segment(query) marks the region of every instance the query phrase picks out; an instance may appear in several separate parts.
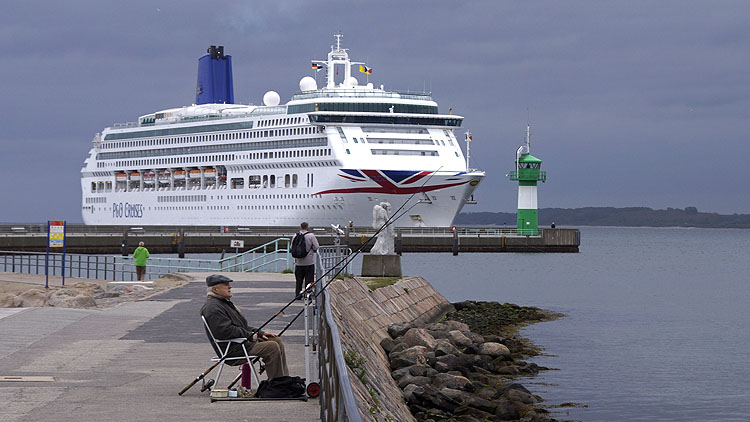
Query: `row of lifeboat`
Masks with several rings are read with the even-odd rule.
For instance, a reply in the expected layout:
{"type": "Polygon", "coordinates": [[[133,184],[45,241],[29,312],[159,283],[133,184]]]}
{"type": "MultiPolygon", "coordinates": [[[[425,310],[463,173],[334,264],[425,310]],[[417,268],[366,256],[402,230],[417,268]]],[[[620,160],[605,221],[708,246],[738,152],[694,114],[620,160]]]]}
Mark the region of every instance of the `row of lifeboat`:
{"type": "MultiPolygon", "coordinates": [[[[140,181],[142,177],[145,183],[153,184],[156,176],[154,172],[146,172],[142,174],[139,172],[135,171],[130,173],[120,172],[116,174],[116,181],[127,181],[128,179],[132,181],[140,181]]],[[[160,183],[169,182],[171,176],[173,175],[175,180],[184,180],[188,173],[184,170],[176,170],[172,173],[169,171],[158,172],[158,179],[160,183]]],[[[206,178],[216,178],[216,169],[208,168],[203,171],[203,176],[206,178]]],[[[202,170],[194,169],[189,171],[189,179],[200,179],[202,170]]]]}

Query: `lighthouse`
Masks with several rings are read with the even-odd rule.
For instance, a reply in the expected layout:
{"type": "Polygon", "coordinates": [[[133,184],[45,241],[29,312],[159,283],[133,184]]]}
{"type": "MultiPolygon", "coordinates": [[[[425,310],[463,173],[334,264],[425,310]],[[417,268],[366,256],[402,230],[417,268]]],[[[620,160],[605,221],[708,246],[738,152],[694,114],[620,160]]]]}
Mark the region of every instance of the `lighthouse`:
{"type": "Polygon", "coordinates": [[[516,151],[515,169],[509,173],[510,180],[519,182],[518,197],[517,224],[517,235],[535,236],[539,234],[538,229],[537,181],[546,182],[546,172],[541,170],[541,166],[542,160],[531,155],[529,150],[530,146],[530,126],[527,124],[526,133],[526,140],[525,145],[520,146],[516,151]]]}

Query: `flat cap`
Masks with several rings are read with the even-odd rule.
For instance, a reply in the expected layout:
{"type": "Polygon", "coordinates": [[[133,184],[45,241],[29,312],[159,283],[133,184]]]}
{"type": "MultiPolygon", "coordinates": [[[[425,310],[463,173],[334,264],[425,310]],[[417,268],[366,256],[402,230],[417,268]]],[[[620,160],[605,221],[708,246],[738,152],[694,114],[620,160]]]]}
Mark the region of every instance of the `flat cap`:
{"type": "Polygon", "coordinates": [[[223,275],[218,274],[214,274],[209,276],[206,278],[206,283],[208,287],[223,283],[228,283],[233,282],[233,280],[223,275]]]}

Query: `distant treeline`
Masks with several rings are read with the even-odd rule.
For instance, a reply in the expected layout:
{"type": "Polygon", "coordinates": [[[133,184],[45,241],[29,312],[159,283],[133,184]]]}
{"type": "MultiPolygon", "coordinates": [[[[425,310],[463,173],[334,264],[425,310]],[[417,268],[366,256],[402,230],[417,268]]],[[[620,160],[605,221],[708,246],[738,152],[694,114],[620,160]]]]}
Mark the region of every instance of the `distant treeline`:
{"type": "MultiPolygon", "coordinates": [[[[544,208],[539,210],[539,226],[550,226],[553,222],[557,225],[563,226],[615,226],[638,227],[685,227],[708,228],[750,228],[750,214],[743,214],[723,215],[716,213],[709,213],[699,212],[696,207],[688,207],[684,209],[668,208],[664,210],[656,210],[645,207],[630,207],[626,208],[604,207],[587,207],[574,209],[552,208],[544,208]]],[[[454,224],[461,225],[503,225],[516,226],[516,214],[501,212],[478,212],[476,213],[462,213],[457,216],[454,224]]]]}

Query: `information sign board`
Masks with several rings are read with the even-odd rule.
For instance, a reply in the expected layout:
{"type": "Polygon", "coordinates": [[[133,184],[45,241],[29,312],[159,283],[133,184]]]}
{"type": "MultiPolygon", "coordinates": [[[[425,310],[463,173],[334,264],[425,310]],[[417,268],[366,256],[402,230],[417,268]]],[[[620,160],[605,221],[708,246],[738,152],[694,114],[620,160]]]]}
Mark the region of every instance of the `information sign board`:
{"type": "Polygon", "coordinates": [[[231,240],[230,243],[230,247],[237,248],[244,248],[244,240],[231,240]]]}
{"type": "Polygon", "coordinates": [[[65,236],[65,221],[49,221],[49,231],[48,235],[49,247],[58,248],[64,246],[65,236]]]}

